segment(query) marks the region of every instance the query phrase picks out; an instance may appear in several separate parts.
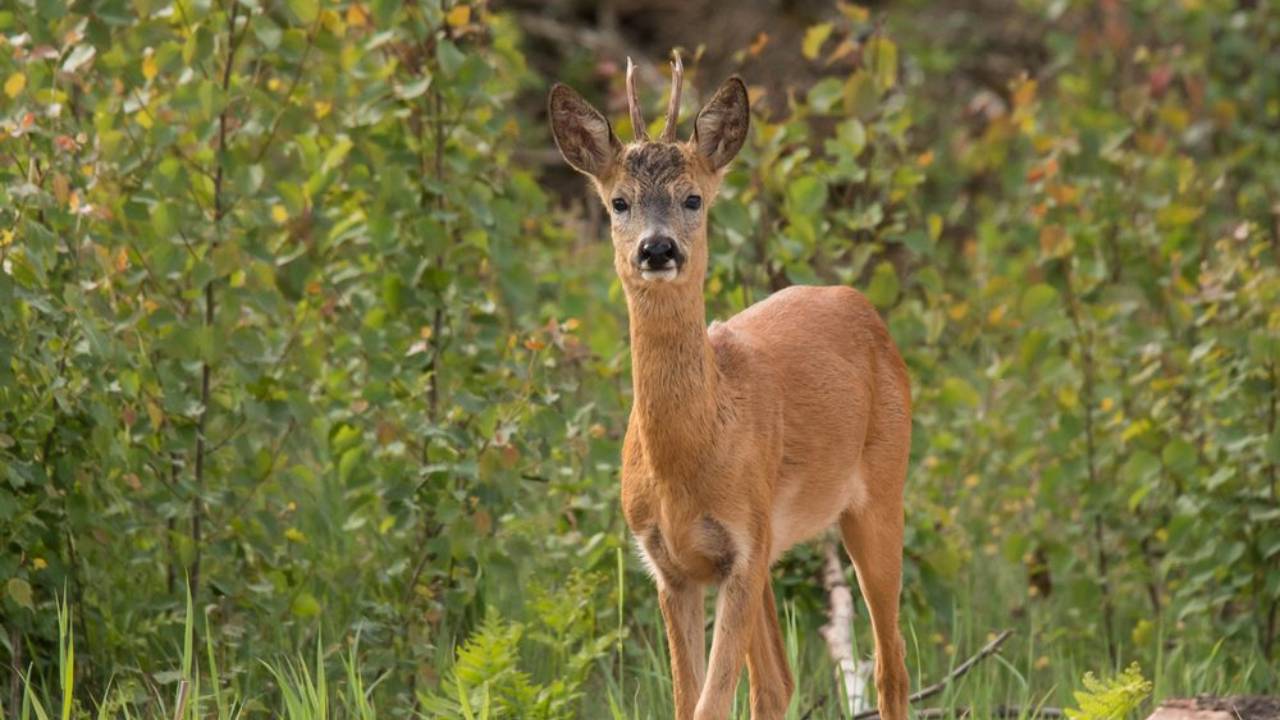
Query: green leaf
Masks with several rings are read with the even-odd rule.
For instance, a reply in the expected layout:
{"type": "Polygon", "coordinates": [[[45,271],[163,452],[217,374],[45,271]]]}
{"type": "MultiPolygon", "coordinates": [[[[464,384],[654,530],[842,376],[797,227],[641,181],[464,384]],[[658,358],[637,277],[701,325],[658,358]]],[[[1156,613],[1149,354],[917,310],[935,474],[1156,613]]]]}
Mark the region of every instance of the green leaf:
{"type": "Polygon", "coordinates": [[[1198,460],[1196,450],[1191,444],[1180,438],[1175,438],[1163,447],[1162,460],[1167,467],[1183,476],[1187,476],[1196,468],[1198,460]]]}
{"type": "Polygon", "coordinates": [[[287,5],[291,11],[300,22],[305,25],[310,25],[315,21],[319,14],[319,0],[286,0],[287,5]]]}
{"type": "Polygon", "coordinates": [[[310,593],[305,591],[300,591],[294,598],[290,606],[291,611],[295,617],[306,619],[318,616],[321,612],[322,608],[316,597],[310,593]]]}
{"type": "Polygon", "coordinates": [[[1280,465],[1280,425],[1277,425],[1266,443],[1266,451],[1269,461],[1274,464],[1280,465]]]}
{"type": "Polygon", "coordinates": [[[798,178],[790,183],[787,190],[788,210],[791,214],[810,216],[817,215],[825,205],[827,196],[827,185],[820,178],[810,175],[806,175],[798,178]]]}
{"type": "Polygon", "coordinates": [[[895,87],[898,71],[898,49],[896,44],[888,38],[883,36],[877,36],[868,43],[867,53],[874,76],[876,87],[881,93],[895,87]]]}
{"type": "Polygon", "coordinates": [[[887,308],[892,306],[898,298],[900,287],[896,270],[892,263],[884,261],[876,267],[866,293],[869,300],[879,308],[887,308]]]}
{"type": "Polygon", "coordinates": [[[1023,293],[1020,304],[1020,312],[1024,319],[1031,322],[1044,320],[1057,303],[1058,293],[1056,289],[1046,283],[1038,283],[1028,288],[1023,293]]]}
{"type": "Polygon", "coordinates": [[[956,407],[976,408],[980,403],[980,397],[977,391],[964,379],[957,377],[949,377],[944,381],[940,397],[940,402],[947,406],[956,407]]]}
{"type": "Polygon", "coordinates": [[[34,611],[33,594],[31,586],[25,579],[14,577],[9,580],[6,584],[6,591],[9,597],[19,606],[34,611]]]}

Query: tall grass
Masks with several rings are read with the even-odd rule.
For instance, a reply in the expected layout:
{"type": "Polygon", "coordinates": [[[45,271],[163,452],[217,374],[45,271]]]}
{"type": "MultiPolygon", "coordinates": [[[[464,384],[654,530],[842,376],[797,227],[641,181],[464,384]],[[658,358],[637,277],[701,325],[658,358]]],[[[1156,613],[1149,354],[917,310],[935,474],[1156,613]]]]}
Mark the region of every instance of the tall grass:
{"type": "MultiPolygon", "coordinates": [[[[214,627],[201,617],[203,654],[197,651],[197,616],[188,596],[183,622],[181,650],[167,692],[152,684],[143,700],[130,696],[116,676],[100,697],[87,697],[75,687],[77,660],[70,608],[65,599],[57,604],[59,639],[56,678],[23,677],[24,689],[17,719],[40,720],[82,718],[137,718],[141,720],[233,720],[270,717],[291,720],[373,720],[380,717],[439,717],[402,697],[387,697],[381,712],[374,698],[382,678],[370,678],[361,665],[359,637],[344,651],[327,649],[318,631],[312,648],[281,648],[275,656],[261,658],[255,668],[219,666],[214,627]]],[[[922,687],[946,675],[1001,627],[1012,627],[1016,634],[995,654],[925,703],[958,717],[967,709],[975,717],[992,717],[997,708],[1020,708],[1018,717],[1031,718],[1043,707],[1072,707],[1086,671],[1108,676],[1114,669],[1100,643],[1054,634],[1053,619],[1062,608],[1033,606],[1016,622],[972,588],[941,627],[920,627],[909,617],[902,626],[915,688],[922,687]]],[[[577,717],[647,720],[670,718],[670,675],[660,616],[629,612],[623,601],[625,576],[621,561],[616,579],[619,615],[630,625],[610,632],[610,651],[599,660],[582,693],[577,717]]],[[[1224,642],[1191,640],[1158,621],[1149,653],[1127,648],[1120,665],[1139,659],[1152,682],[1154,699],[1177,695],[1241,693],[1280,686],[1280,670],[1266,662],[1259,651],[1227,647],[1224,642]]],[[[784,644],[798,686],[787,720],[848,718],[847,704],[816,628],[822,620],[785,601],[781,607],[784,644]]],[[[459,719],[491,720],[512,715],[499,709],[497,687],[475,694],[447,685],[462,682],[443,668],[435,668],[441,694],[458,699],[459,719]]],[[[855,654],[866,659],[873,653],[865,612],[855,619],[855,654]]],[[[745,673],[731,717],[748,720],[749,710],[745,673]]],[[[540,669],[536,664],[522,668],[535,676],[540,669]]]]}

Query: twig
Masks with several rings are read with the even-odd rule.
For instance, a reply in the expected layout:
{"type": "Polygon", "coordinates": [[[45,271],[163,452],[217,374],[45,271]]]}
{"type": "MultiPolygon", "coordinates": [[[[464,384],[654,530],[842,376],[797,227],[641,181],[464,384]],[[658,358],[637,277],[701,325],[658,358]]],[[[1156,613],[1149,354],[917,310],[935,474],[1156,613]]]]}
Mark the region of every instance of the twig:
{"type": "MultiPolygon", "coordinates": [[[[1015,706],[1000,706],[987,712],[983,717],[990,718],[1020,718],[1025,716],[1032,718],[1061,718],[1066,716],[1061,709],[1050,707],[1031,709],[1015,706]]],[[[967,718],[975,713],[969,708],[956,708],[952,709],[932,708],[919,711],[915,717],[920,720],[928,718],[967,718]]]]}
{"type": "MultiPolygon", "coordinates": [[[[983,659],[995,653],[1003,642],[1012,635],[1012,631],[1006,629],[989,642],[975,654],[953,669],[949,674],[939,681],[918,691],[910,696],[909,703],[916,703],[940,693],[950,684],[967,673],[983,659]]],[[[880,717],[877,710],[869,710],[854,715],[854,720],[867,720],[880,717]]],[[[942,717],[922,715],[920,717],[942,717]]]]}

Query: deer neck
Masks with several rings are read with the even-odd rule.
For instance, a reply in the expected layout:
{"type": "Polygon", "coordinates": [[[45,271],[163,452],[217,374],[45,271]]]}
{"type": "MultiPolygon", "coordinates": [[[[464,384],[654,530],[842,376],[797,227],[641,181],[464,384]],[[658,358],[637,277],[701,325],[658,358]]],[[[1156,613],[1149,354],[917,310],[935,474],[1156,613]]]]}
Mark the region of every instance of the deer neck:
{"type": "Polygon", "coordinates": [[[657,476],[664,478],[693,480],[716,435],[718,374],[714,353],[706,333],[704,300],[700,283],[679,287],[663,287],[660,291],[638,288],[627,294],[630,320],[634,401],[633,420],[637,425],[645,456],[657,476]]]}

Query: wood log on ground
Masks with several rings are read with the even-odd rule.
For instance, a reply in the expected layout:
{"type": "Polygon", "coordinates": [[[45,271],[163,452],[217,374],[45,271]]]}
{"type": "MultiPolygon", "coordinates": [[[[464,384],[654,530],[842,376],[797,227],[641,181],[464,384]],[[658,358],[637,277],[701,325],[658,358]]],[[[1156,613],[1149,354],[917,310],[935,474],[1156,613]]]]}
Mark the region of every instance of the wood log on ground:
{"type": "Polygon", "coordinates": [[[1147,720],[1280,720],[1280,698],[1274,697],[1250,696],[1210,697],[1203,696],[1195,698],[1175,699],[1165,700],[1147,720]]]}

